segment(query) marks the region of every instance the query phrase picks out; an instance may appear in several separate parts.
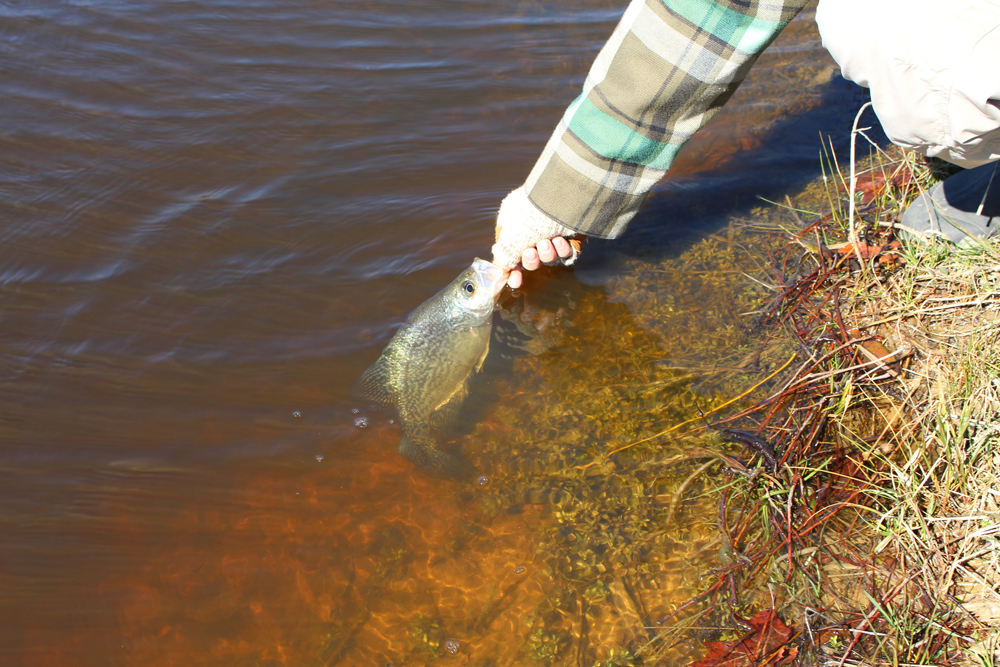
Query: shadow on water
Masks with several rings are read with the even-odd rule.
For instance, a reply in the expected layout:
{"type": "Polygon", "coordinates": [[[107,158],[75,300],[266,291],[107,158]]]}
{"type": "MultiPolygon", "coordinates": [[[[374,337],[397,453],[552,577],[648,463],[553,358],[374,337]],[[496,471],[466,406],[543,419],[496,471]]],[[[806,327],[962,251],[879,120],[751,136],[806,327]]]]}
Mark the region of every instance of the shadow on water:
{"type": "MultiPolygon", "coordinates": [[[[868,91],[842,78],[829,67],[819,67],[813,81],[802,82],[810,94],[782,113],[761,118],[759,126],[744,118],[746,125],[733,132],[732,120],[720,114],[721,123],[709,125],[695,140],[707,144],[707,150],[697,151],[697,164],[689,153],[682,153],[671,173],[654,189],[624,237],[611,241],[591,240],[579,266],[585,280],[596,281],[613,275],[631,260],[654,261],[677,256],[706,235],[717,231],[734,218],[744,217],[767,201],[783,204],[787,193],[798,191],[822,176],[822,150],[829,149],[842,164],[847,164],[851,126],[858,109],[870,99],[868,91]]],[[[780,96],[773,81],[752,81],[742,86],[737,95],[754,99],[780,96]]],[[[870,111],[861,120],[868,137],[882,148],[890,144],[870,111]]],[[[867,153],[870,144],[858,137],[858,154],[867,153]]],[[[776,85],[790,85],[784,80],[776,85]]]]}

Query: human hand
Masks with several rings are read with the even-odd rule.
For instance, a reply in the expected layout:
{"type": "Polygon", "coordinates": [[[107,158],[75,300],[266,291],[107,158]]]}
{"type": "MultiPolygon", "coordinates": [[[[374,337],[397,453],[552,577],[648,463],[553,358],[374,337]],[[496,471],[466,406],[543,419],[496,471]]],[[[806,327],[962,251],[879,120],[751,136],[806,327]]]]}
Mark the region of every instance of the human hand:
{"type": "Polygon", "coordinates": [[[520,287],[523,279],[519,264],[525,270],[537,270],[541,265],[560,262],[568,266],[574,262],[580,251],[580,238],[566,238],[576,235],[574,232],[548,217],[532,204],[522,186],[510,193],[503,201],[497,216],[496,231],[496,242],[493,247],[494,263],[510,271],[507,282],[514,289],[520,287]]]}
{"type": "MultiPolygon", "coordinates": [[[[542,239],[533,247],[529,247],[522,251],[521,258],[521,266],[524,270],[531,271],[537,270],[544,264],[554,263],[558,260],[562,260],[566,264],[571,264],[579,253],[579,240],[557,236],[550,239],[542,239]]],[[[508,285],[513,289],[519,288],[523,281],[521,269],[516,267],[511,270],[507,280],[508,285]]]]}

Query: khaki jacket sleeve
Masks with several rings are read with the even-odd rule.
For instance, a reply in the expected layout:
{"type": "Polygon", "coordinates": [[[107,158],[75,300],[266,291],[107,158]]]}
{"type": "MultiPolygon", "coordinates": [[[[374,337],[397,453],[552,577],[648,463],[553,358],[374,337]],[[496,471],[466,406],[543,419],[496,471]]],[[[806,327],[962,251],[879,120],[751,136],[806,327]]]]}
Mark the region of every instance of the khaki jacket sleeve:
{"type": "Polygon", "coordinates": [[[569,106],[525,183],[529,199],[539,210],[568,228],[590,236],[614,238],[622,234],[650,189],[665,175],[681,147],[728,101],[760,54],[801,9],[807,0],[633,0],[588,74],[582,94],[569,106]]]}

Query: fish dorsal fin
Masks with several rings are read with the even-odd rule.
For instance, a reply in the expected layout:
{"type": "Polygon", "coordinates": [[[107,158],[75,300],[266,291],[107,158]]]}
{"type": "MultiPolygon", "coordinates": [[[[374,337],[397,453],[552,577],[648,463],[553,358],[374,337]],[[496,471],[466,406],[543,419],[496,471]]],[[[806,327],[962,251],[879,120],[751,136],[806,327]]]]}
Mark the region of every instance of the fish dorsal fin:
{"type": "Polygon", "coordinates": [[[387,409],[396,407],[397,403],[390,380],[389,365],[387,357],[383,354],[352,384],[351,393],[354,398],[379,408],[387,409]]]}

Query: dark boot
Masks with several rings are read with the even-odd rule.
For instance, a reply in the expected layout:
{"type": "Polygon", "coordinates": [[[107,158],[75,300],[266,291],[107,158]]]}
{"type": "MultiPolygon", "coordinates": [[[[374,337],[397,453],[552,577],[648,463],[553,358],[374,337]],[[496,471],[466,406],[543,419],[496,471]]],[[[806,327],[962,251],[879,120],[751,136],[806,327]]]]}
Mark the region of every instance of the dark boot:
{"type": "Polygon", "coordinates": [[[991,163],[954,174],[921,194],[904,212],[900,223],[930,237],[944,237],[957,244],[968,245],[980,240],[998,236],[1000,227],[1000,172],[996,169],[999,163],[991,163]]]}

